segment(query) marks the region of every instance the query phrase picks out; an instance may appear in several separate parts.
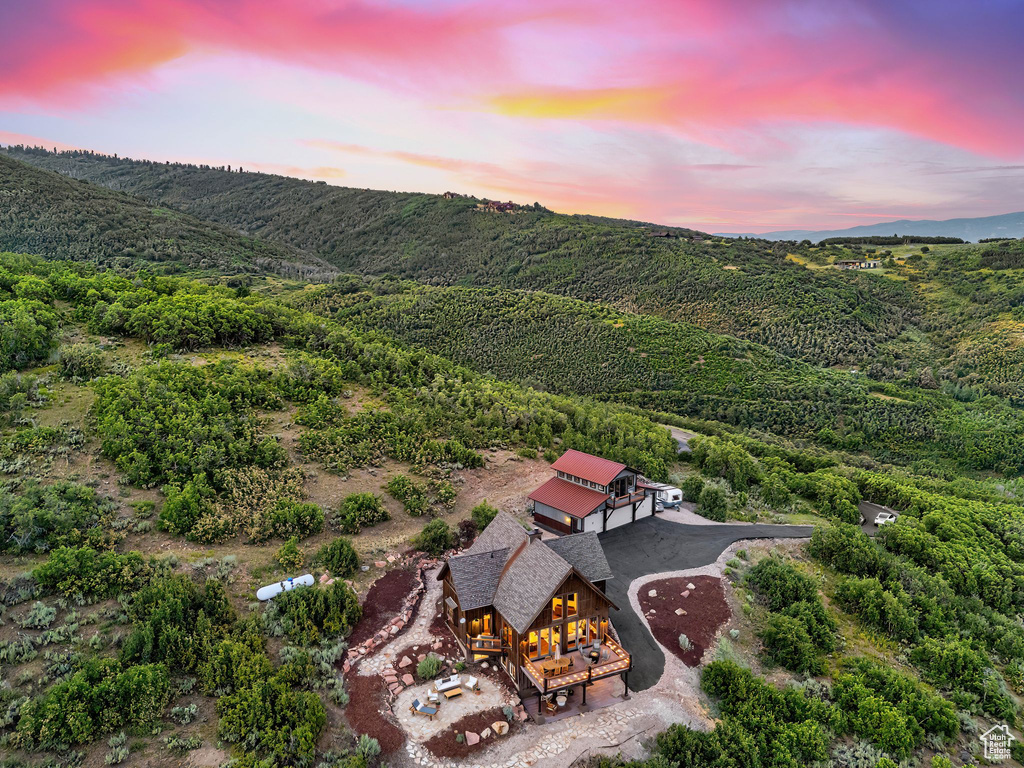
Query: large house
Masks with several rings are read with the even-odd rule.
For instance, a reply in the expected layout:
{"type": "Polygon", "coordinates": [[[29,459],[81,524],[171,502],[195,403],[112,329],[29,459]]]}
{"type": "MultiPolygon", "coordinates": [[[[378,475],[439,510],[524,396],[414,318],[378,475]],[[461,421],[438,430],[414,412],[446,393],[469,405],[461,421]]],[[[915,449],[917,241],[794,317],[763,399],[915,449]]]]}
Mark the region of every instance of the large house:
{"type": "Polygon", "coordinates": [[[642,481],[636,471],[620,463],[570,449],[551,465],[556,475],[531,493],[528,498],[533,502],[533,518],[536,525],[554,532],[566,534],[581,532],[601,533],[655,514],[655,496],[653,487],[642,481]]]}
{"type": "Polygon", "coordinates": [[[443,582],[443,605],[446,621],[469,660],[491,660],[512,678],[524,699],[536,692],[538,713],[544,701],[572,689],[582,695],[575,702],[586,706],[587,690],[600,681],[621,676],[627,693],[631,657],[614,638],[609,623],[609,608],[616,608],[605,593],[605,582],[613,576],[596,534],[580,533],[543,541],[539,530],[528,531],[512,516],[501,511],[467,550],[448,559],[436,578],[443,582]]]}

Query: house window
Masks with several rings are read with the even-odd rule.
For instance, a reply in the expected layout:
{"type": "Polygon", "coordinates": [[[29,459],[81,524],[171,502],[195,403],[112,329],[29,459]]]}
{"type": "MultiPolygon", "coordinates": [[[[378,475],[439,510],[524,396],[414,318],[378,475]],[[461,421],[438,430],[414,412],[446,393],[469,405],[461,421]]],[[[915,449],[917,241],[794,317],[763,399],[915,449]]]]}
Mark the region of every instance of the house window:
{"type": "Polygon", "coordinates": [[[566,615],[569,617],[574,617],[578,615],[578,610],[577,593],[570,593],[566,598],[566,615]]]}
{"type": "Polygon", "coordinates": [[[569,650],[575,649],[579,644],[585,644],[586,629],[586,625],[585,621],[571,621],[566,624],[566,649],[569,650]]]}
{"type": "Polygon", "coordinates": [[[502,629],[502,633],[503,645],[507,646],[511,649],[512,641],[512,637],[511,626],[505,625],[502,629]]]}
{"type": "Polygon", "coordinates": [[[531,631],[528,636],[527,654],[529,659],[534,660],[539,658],[538,647],[538,633],[535,631],[531,631]]]}
{"type": "Polygon", "coordinates": [[[561,620],[564,616],[564,602],[561,596],[552,598],[552,620],[561,620]]]}

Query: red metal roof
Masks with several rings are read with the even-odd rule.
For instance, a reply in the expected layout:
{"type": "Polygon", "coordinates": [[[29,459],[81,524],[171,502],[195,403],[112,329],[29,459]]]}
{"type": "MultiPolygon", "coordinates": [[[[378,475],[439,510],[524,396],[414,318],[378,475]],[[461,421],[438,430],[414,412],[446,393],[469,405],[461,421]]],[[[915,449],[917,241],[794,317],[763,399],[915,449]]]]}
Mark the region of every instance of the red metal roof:
{"type": "Polygon", "coordinates": [[[549,480],[529,495],[529,499],[545,504],[574,517],[583,518],[609,499],[609,495],[555,477],[549,480]]]}
{"type": "Polygon", "coordinates": [[[627,467],[623,464],[571,449],[569,449],[557,460],[552,465],[553,469],[602,485],[607,485],[621,472],[627,467]]]}

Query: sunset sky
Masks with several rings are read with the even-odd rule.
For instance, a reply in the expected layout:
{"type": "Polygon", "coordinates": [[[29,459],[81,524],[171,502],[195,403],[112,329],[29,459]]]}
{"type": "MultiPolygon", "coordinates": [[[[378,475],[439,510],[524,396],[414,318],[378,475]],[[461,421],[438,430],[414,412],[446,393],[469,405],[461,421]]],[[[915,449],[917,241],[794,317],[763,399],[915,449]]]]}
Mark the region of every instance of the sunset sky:
{"type": "Polygon", "coordinates": [[[0,142],[79,147],[128,156],[238,166],[360,187],[432,192],[455,191],[545,205],[555,210],[621,216],[720,231],[842,227],[894,218],[945,218],[1024,210],[1024,0],[824,0],[781,2],[746,0],[385,0],[0,0],[0,142]]]}

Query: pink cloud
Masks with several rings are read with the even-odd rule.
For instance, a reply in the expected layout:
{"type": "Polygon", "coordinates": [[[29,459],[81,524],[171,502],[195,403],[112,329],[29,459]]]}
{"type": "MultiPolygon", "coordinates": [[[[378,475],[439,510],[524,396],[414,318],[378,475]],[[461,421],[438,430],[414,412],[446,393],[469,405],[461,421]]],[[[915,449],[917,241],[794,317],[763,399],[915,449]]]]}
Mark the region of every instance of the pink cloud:
{"type": "Polygon", "coordinates": [[[1012,2],[962,8],[952,0],[939,0],[922,10],[910,0],[851,0],[845,3],[678,0],[510,0],[500,3],[465,0],[434,5],[393,0],[217,0],[42,0],[0,6],[0,100],[88,105],[99,85],[115,89],[142,82],[158,67],[177,58],[207,54],[253,56],[375,82],[440,103],[473,103],[513,117],[602,122],[608,120],[665,127],[709,144],[724,146],[721,130],[754,128],[776,122],[825,123],[886,128],[991,155],[1010,157],[1024,154],[1024,94],[1017,81],[1024,64],[1019,38],[1024,21],[1012,2]]]}

